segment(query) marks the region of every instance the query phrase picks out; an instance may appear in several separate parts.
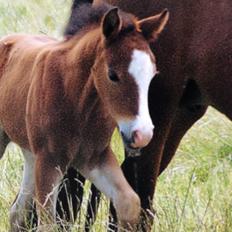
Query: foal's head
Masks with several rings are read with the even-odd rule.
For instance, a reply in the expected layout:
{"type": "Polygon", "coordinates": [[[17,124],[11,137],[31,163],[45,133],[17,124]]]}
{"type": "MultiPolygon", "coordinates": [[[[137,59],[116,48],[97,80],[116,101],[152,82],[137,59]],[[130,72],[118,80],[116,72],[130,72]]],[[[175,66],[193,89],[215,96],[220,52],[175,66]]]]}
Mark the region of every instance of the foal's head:
{"type": "Polygon", "coordinates": [[[117,123],[123,138],[125,144],[127,148],[135,149],[143,147],[147,145],[153,136],[153,129],[154,127],[149,114],[148,103],[148,91],[151,80],[157,72],[155,58],[149,46],[149,42],[154,42],[163,29],[168,20],[169,15],[167,11],[164,11],[160,14],[142,20],[138,20],[132,15],[123,12],[114,7],[107,5],[107,7],[97,6],[92,7],[98,7],[107,8],[106,12],[101,16],[100,23],[101,42],[99,43],[95,62],[92,68],[91,73],[97,90],[105,107],[117,123]]]}

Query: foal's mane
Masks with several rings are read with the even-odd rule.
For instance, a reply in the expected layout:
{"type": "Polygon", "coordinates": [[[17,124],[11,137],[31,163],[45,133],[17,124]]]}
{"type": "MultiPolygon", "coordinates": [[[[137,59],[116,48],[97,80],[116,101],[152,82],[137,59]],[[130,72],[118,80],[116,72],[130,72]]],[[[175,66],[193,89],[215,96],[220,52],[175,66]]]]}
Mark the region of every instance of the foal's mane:
{"type": "MultiPolygon", "coordinates": [[[[64,36],[66,37],[70,37],[81,31],[83,29],[89,26],[94,25],[99,25],[104,14],[111,9],[115,7],[106,3],[102,3],[101,5],[95,6],[94,6],[90,3],[83,3],[79,5],[73,5],[71,10],[71,14],[64,32],[64,36]]],[[[135,21],[136,23],[136,18],[132,15],[119,10],[120,17],[124,20],[123,21],[122,32],[130,32],[136,30],[137,27],[135,21]]]]}

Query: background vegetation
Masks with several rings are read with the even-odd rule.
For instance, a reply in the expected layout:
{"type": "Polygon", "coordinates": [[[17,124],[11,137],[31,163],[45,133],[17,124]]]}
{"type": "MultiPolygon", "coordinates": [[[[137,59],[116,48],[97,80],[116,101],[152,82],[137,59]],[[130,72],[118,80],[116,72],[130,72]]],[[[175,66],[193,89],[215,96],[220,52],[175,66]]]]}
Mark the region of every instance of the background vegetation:
{"type": "MultiPolygon", "coordinates": [[[[175,158],[169,167],[160,177],[158,182],[154,204],[156,210],[154,231],[163,232],[232,232],[232,124],[223,116],[214,110],[210,108],[205,116],[199,121],[195,125],[184,138],[178,150],[175,158]]],[[[0,36],[18,32],[23,33],[46,34],[60,38],[69,12],[70,0],[26,0],[8,1],[0,0],[0,36]]],[[[0,232],[6,232],[9,228],[8,216],[10,206],[18,192],[22,176],[22,172],[23,162],[19,148],[12,146],[7,149],[3,159],[0,162],[0,232]]],[[[101,211],[93,231],[104,231],[107,218],[106,214],[107,204],[106,200],[102,200],[101,211]]],[[[115,133],[112,144],[114,149],[121,158],[123,153],[119,136],[115,133]]],[[[85,210],[84,207],[78,221],[83,227],[83,218],[85,210]]],[[[80,231],[77,222],[73,231],[80,231]]],[[[87,201],[87,196],[84,200],[85,206],[87,201]]]]}

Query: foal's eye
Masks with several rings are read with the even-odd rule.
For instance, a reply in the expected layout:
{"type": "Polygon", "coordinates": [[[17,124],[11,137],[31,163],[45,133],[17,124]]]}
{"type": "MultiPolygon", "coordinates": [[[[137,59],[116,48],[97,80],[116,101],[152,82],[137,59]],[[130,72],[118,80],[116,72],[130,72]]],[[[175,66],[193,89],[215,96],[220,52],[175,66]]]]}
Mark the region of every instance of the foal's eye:
{"type": "Polygon", "coordinates": [[[119,80],[118,76],[117,76],[116,72],[110,69],[109,72],[109,79],[114,82],[118,82],[119,80]]]}

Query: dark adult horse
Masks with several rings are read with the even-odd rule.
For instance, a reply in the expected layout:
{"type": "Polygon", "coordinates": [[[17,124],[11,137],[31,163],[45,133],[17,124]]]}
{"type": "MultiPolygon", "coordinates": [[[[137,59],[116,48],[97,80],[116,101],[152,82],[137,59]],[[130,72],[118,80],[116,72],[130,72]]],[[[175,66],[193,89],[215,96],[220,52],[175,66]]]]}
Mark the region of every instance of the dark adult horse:
{"type": "MultiPolygon", "coordinates": [[[[149,145],[141,151],[141,157],[126,157],[122,167],[129,182],[140,196],[142,205],[144,212],[150,212],[157,178],[167,166],[173,157],[182,138],[187,131],[197,120],[203,116],[208,106],[211,105],[224,114],[230,119],[232,119],[232,77],[232,4],[231,0],[217,0],[213,1],[207,0],[142,0],[144,1],[136,0],[132,1],[128,0],[107,0],[107,1],[142,18],[151,14],[151,12],[158,12],[164,8],[168,8],[171,16],[166,30],[161,36],[159,41],[152,46],[153,50],[158,58],[158,68],[160,72],[159,78],[154,78],[150,86],[149,97],[149,105],[150,113],[155,127],[153,138],[149,145]],[[133,169],[137,166],[137,170],[133,169]]],[[[148,232],[152,222],[152,217],[145,213],[141,220],[142,230],[148,232]]],[[[94,197],[97,196],[96,190],[94,190],[94,197]]],[[[76,173],[70,172],[70,177],[76,173]]]]}

